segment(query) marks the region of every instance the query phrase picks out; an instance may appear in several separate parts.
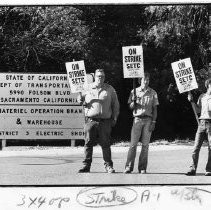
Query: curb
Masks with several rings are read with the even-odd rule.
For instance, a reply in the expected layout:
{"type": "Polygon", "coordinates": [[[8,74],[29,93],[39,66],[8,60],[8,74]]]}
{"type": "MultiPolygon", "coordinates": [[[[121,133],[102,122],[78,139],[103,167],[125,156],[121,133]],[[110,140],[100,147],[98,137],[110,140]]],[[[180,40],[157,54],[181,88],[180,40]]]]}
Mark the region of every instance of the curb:
{"type": "MultiPolygon", "coordinates": [[[[12,147],[7,147],[0,151],[0,157],[9,157],[24,156],[22,157],[29,156],[65,156],[82,154],[83,156],[84,148],[82,147],[75,147],[51,148],[53,147],[47,148],[41,148],[43,147],[32,149],[20,147],[16,148],[12,147]],[[13,150],[16,149],[18,150],[13,150]]],[[[192,149],[192,146],[186,145],[150,145],[149,150],[152,151],[177,150],[192,149]]],[[[124,152],[128,152],[129,146],[119,147],[121,146],[111,146],[112,153],[124,152]]],[[[102,150],[100,146],[95,146],[93,150],[93,153],[102,153],[102,150]]],[[[142,149],[139,145],[137,148],[137,152],[138,152],[142,149]]]]}

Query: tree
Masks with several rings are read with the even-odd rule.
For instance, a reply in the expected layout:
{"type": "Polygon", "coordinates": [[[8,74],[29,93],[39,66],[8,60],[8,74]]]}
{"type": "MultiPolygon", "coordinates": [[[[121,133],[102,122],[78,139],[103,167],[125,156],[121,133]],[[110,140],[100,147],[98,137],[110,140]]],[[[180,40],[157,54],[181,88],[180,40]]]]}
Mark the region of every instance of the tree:
{"type": "MultiPolygon", "coordinates": [[[[73,7],[66,6],[60,7],[44,7],[4,7],[0,8],[0,28],[1,32],[0,37],[1,42],[0,43],[1,53],[0,57],[5,66],[7,66],[10,71],[39,71],[41,66],[52,63],[58,67],[58,65],[64,66],[64,62],[76,59],[81,59],[85,57],[87,52],[86,44],[88,37],[88,29],[80,19],[81,11],[73,7]]],[[[44,70],[46,71],[50,68],[44,70]]]]}
{"type": "Polygon", "coordinates": [[[210,37],[209,36],[208,13],[208,5],[181,5],[183,6],[174,5],[172,6],[150,6],[145,9],[148,22],[148,27],[144,30],[140,29],[139,34],[145,44],[148,46],[153,43],[154,47],[162,49],[165,53],[163,60],[164,63],[163,68],[170,68],[170,63],[190,56],[197,77],[201,87],[201,83],[208,75],[208,51],[209,45],[208,45],[210,37]]]}

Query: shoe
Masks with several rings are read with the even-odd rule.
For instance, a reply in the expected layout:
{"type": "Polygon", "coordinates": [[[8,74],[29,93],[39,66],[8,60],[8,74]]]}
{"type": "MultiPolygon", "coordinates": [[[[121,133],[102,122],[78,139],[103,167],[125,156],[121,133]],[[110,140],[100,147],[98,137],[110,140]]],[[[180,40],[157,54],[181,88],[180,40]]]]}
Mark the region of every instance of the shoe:
{"type": "Polygon", "coordinates": [[[211,172],[205,172],[205,176],[211,176],[211,172]]]}
{"type": "Polygon", "coordinates": [[[195,176],[196,175],[196,171],[192,169],[190,170],[185,174],[188,176],[195,176]]]}
{"type": "Polygon", "coordinates": [[[127,174],[132,172],[132,170],[128,167],[126,167],[124,173],[126,173],[127,174]]]}
{"type": "Polygon", "coordinates": [[[85,166],[81,168],[78,172],[79,173],[89,173],[90,171],[90,167],[89,166],[85,166]]]}
{"type": "Polygon", "coordinates": [[[139,170],[139,173],[144,174],[148,173],[145,171],[147,170],[139,170]]]}
{"type": "Polygon", "coordinates": [[[105,168],[107,173],[115,173],[115,171],[112,166],[106,166],[105,168]]]}

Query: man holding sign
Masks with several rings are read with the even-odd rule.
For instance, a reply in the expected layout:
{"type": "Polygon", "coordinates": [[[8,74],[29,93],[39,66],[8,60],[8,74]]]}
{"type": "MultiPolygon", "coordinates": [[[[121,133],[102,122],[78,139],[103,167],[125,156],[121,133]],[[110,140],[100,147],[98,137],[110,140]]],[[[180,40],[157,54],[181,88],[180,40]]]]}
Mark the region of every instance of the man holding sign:
{"type": "MultiPolygon", "coordinates": [[[[194,89],[197,89],[198,87],[198,86],[193,69],[190,58],[185,58],[187,59],[180,60],[171,64],[176,82],[179,93],[189,92],[194,89]]],[[[198,116],[196,112],[196,110],[192,102],[191,104],[197,121],[198,123],[198,116]]]]}
{"type": "Polygon", "coordinates": [[[141,153],[139,159],[138,167],[139,173],[146,173],[148,158],[148,151],[151,134],[155,127],[156,120],[157,116],[157,105],[159,104],[157,94],[154,90],[149,87],[149,81],[150,77],[149,73],[145,72],[144,77],[139,79],[140,87],[136,88],[136,96],[133,89],[131,92],[128,102],[130,109],[133,110],[133,114],[134,118],[131,133],[131,140],[130,147],[128,152],[126,164],[124,173],[130,173],[133,171],[136,153],[137,147],[138,142],[141,136],[142,148],[141,153]]]}
{"type": "Polygon", "coordinates": [[[85,107],[85,129],[84,127],[85,135],[85,158],[83,162],[84,166],[79,170],[79,173],[91,172],[90,171],[91,164],[92,162],[93,146],[98,143],[101,145],[102,149],[105,168],[108,173],[114,173],[115,171],[113,168],[113,163],[111,159],[110,136],[112,127],[116,124],[117,118],[119,114],[119,103],[116,92],[112,86],[104,83],[105,78],[105,74],[103,69],[97,69],[95,72],[95,81],[90,89],[81,94],[78,99],[80,103],[83,103],[85,107]]]}
{"type": "Polygon", "coordinates": [[[194,89],[199,88],[198,87],[192,66],[190,59],[191,58],[185,58],[187,59],[180,60],[171,64],[174,74],[178,89],[180,93],[187,92],[188,90],[188,100],[191,102],[193,110],[195,114],[196,119],[198,123],[198,128],[195,137],[195,141],[194,148],[192,154],[192,163],[190,167],[190,169],[186,174],[186,175],[191,176],[195,176],[196,174],[197,167],[198,163],[199,154],[205,135],[207,135],[208,139],[208,161],[206,167],[206,171],[205,175],[207,176],[211,176],[211,148],[210,150],[211,144],[211,79],[206,80],[205,83],[205,87],[207,88],[207,92],[204,94],[200,95],[199,99],[197,104],[194,103],[192,95],[190,91],[194,89]],[[198,116],[197,113],[201,113],[200,117],[198,120],[198,116]]]}
{"type": "MultiPolygon", "coordinates": [[[[192,154],[192,163],[190,167],[190,170],[185,175],[192,176],[196,175],[197,165],[198,165],[199,153],[205,137],[206,135],[208,139],[208,160],[206,165],[206,169],[205,176],[211,176],[211,79],[207,79],[205,82],[205,86],[207,90],[207,92],[203,94],[200,95],[197,104],[194,104],[197,111],[197,112],[201,112],[199,119],[199,122],[197,131],[195,137],[195,141],[194,148],[192,154]]],[[[193,103],[193,98],[191,93],[189,93],[188,96],[188,100],[193,103]]]]}

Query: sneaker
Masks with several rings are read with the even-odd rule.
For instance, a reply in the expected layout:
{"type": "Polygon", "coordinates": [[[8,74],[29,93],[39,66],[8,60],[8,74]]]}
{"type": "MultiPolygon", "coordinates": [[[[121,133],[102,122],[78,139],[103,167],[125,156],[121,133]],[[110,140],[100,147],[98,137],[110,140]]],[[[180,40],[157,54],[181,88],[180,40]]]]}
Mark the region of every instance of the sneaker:
{"type": "Polygon", "coordinates": [[[196,171],[194,169],[190,169],[186,174],[188,176],[195,176],[196,175],[196,171]]]}
{"type": "Polygon", "coordinates": [[[205,172],[205,176],[211,176],[211,172],[207,172],[209,171],[205,172]]]}
{"type": "Polygon", "coordinates": [[[126,167],[124,173],[126,173],[127,174],[132,172],[132,170],[128,167],[126,167]]]}
{"type": "Polygon", "coordinates": [[[145,171],[147,170],[139,170],[139,173],[144,174],[148,173],[145,171]]]}
{"type": "Polygon", "coordinates": [[[115,171],[112,166],[106,166],[105,168],[107,173],[115,173],[115,171]]]}
{"type": "Polygon", "coordinates": [[[85,166],[81,168],[78,172],[79,173],[89,173],[90,171],[90,167],[89,166],[85,166]]]}

